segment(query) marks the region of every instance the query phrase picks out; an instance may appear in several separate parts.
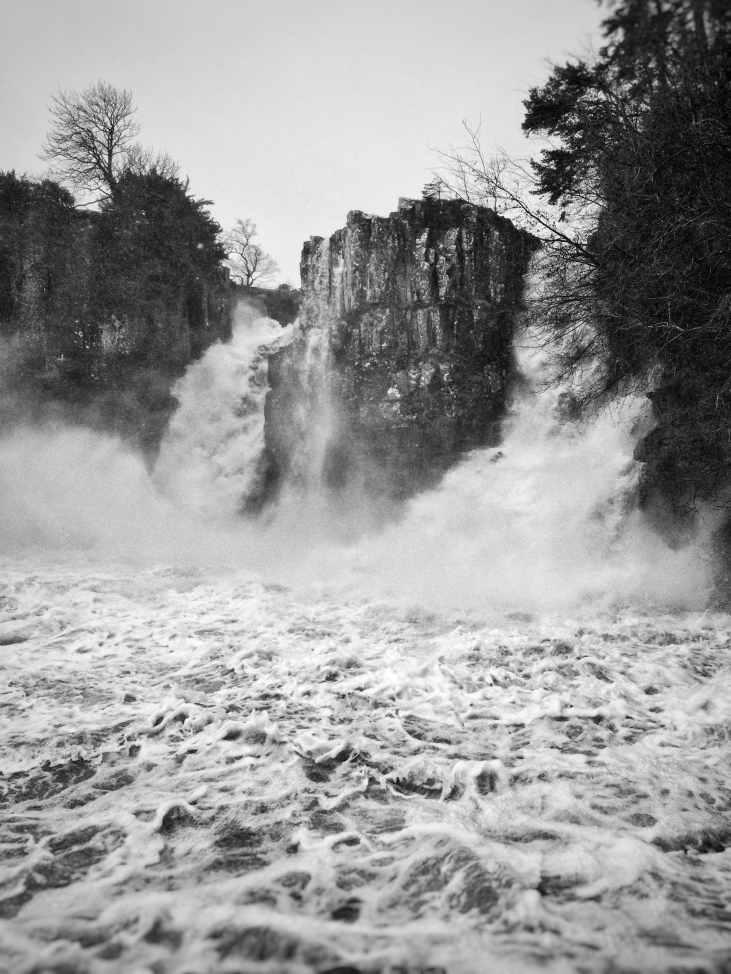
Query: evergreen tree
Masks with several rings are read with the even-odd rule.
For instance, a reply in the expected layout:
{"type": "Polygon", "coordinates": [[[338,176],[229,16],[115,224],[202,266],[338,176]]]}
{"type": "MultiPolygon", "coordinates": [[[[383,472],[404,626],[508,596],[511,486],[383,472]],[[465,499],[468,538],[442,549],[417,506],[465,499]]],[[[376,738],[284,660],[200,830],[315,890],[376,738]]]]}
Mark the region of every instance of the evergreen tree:
{"type": "Polygon", "coordinates": [[[558,213],[557,222],[573,228],[571,233],[547,235],[546,285],[536,307],[550,337],[561,337],[565,369],[576,374],[587,360],[602,362],[579,390],[585,402],[627,389],[651,387],[661,425],[644,452],[653,462],[653,478],[676,500],[692,505],[697,497],[721,498],[731,479],[731,7],[713,0],[620,0],[603,26],[607,42],[594,64],[578,61],[555,67],[546,84],[529,92],[523,129],[547,137],[550,143],[533,166],[534,192],[558,213]]]}
{"type": "Polygon", "coordinates": [[[209,274],[226,256],[218,240],[220,227],[206,209],[210,201],[197,199],[188,192],[188,183],[153,170],[140,173],[127,169],[118,180],[115,195],[102,204],[102,224],[109,238],[114,240],[117,261],[131,270],[146,268],[148,275],[157,277],[163,282],[174,284],[178,281],[209,274]]]}

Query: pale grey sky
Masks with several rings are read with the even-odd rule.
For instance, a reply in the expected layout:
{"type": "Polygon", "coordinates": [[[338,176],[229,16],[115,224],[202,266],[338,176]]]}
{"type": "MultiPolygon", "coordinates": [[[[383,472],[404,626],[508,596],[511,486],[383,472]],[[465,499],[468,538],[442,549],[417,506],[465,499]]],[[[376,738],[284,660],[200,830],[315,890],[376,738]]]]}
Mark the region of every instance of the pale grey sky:
{"type": "Polygon", "coordinates": [[[56,89],[79,89],[99,79],[133,90],[143,143],[168,151],[181,165],[195,195],[215,201],[212,213],[226,230],[240,217],[251,217],[258,224],[261,243],[282,266],[282,279],[298,286],[300,244],[311,235],[328,235],[344,224],[348,209],[385,214],[395,209],[399,196],[419,196],[439,158],[435,150],[461,144],[463,119],[475,124],[481,116],[483,136],[518,154],[527,151],[520,130],[523,98],[548,74],[547,60],[560,61],[599,42],[597,27],[605,12],[590,0],[191,0],[0,0],[0,169],[40,176],[46,166],[37,158],[49,123],[47,105],[56,89]]]}

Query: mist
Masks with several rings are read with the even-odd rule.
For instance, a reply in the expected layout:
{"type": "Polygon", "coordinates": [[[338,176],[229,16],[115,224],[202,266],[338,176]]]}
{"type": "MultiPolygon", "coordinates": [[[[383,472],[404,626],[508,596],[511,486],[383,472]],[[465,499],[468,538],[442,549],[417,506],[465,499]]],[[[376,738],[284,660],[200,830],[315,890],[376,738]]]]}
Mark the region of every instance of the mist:
{"type": "Polygon", "coordinates": [[[681,950],[703,956],[727,919],[727,784],[730,683],[728,615],[706,611],[712,573],[701,519],[695,540],[674,548],[652,531],[637,503],[638,466],[631,453],[646,407],[639,399],[582,425],[566,420],[562,386],[550,383],[550,362],[523,337],[514,348],[519,372],[500,446],[467,454],[435,487],[398,506],[364,487],[374,476],[328,487],[326,433],[340,428],[328,390],[314,399],[313,438],[304,437],[291,478],[253,515],[246,499],[261,491],[268,356],[288,341],[318,341],[241,310],[231,343],[212,346],[172,390],[179,402],[155,461],[116,436],[64,423],[21,424],[0,439],[2,749],[7,815],[0,948],[11,969],[97,970],[100,957],[130,970],[186,965],[213,971],[264,959],[282,970],[448,970],[457,974],[482,974],[486,957],[496,970],[563,970],[579,956],[585,970],[606,970],[610,954],[627,969],[668,971],[681,950]]]}
{"type": "MultiPolygon", "coordinates": [[[[399,507],[367,492],[357,480],[341,489],[328,488],[318,472],[324,449],[303,445],[312,454],[308,476],[298,484],[285,484],[275,501],[256,516],[242,514],[247,496],[260,487],[264,441],[264,405],[267,389],[267,356],[293,339],[293,332],[241,305],[230,343],[213,345],[173,388],[179,403],[153,464],[117,437],[62,423],[20,424],[0,439],[0,545],[7,556],[80,558],[100,564],[120,561],[146,566],[157,564],[254,572],[286,584],[322,586],[353,597],[372,596],[445,610],[476,612],[555,612],[590,604],[702,609],[712,588],[707,540],[711,522],[700,519],[695,541],[676,551],[653,531],[635,504],[639,464],[632,461],[633,433],[644,405],[638,401],[581,425],[564,420],[561,408],[563,388],[548,383],[550,364],[525,335],[516,350],[520,375],[499,448],[474,451],[444,477],[439,485],[399,507]]],[[[329,398],[320,397],[320,415],[312,416],[314,438],[333,428],[329,398]]]]}

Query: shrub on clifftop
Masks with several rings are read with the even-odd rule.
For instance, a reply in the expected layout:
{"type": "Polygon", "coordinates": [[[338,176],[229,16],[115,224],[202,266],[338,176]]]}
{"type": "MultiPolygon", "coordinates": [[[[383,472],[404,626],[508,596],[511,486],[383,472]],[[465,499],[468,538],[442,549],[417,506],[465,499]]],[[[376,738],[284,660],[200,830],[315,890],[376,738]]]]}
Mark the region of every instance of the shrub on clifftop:
{"type": "Polygon", "coordinates": [[[139,175],[127,170],[120,178],[114,195],[102,205],[99,233],[109,277],[119,281],[126,278],[140,281],[147,296],[163,296],[182,284],[194,282],[214,275],[226,254],[217,239],[221,229],[207,210],[210,201],[196,199],[188,191],[188,184],[175,177],[167,177],[154,170],[139,175]]]}

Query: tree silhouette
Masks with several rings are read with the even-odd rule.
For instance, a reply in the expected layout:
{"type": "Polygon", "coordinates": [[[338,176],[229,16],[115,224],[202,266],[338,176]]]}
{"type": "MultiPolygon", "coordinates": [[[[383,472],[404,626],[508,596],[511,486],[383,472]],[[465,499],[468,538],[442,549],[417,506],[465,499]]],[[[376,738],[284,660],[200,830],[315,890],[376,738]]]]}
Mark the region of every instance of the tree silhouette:
{"type": "Polygon", "coordinates": [[[222,244],[228,255],[227,265],[230,270],[232,279],[246,287],[270,282],[279,271],[279,266],[273,258],[264,251],[260,244],[253,241],[257,234],[257,226],[250,218],[238,219],[233,229],[222,237],[222,244]]]}
{"type": "Polygon", "coordinates": [[[50,111],[53,120],[52,127],[43,146],[41,158],[52,163],[52,174],[82,193],[107,198],[112,195],[123,173],[128,170],[138,175],[155,170],[165,178],[177,178],[180,169],[167,153],[156,153],[135,141],[140,127],[134,117],[136,112],[130,90],[117,88],[100,80],[78,92],[61,90],[52,100],[50,111]]]}
{"type": "Polygon", "coordinates": [[[483,153],[477,131],[468,132],[469,146],[445,157],[453,186],[462,198],[495,206],[541,239],[540,274],[530,305],[530,320],[555,351],[562,375],[575,377],[576,404],[591,405],[625,393],[650,391],[655,415],[661,424],[645,443],[643,458],[654,465],[653,482],[691,508],[699,497],[720,500],[731,481],[731,70],[731,6],[715,0],[616,0],[603,28],[607,42],[593,61],[574,61],[554,67],[546,83],[529,91],[523,128],[545,145],[538,158],[526,163],[483,153]]]}

